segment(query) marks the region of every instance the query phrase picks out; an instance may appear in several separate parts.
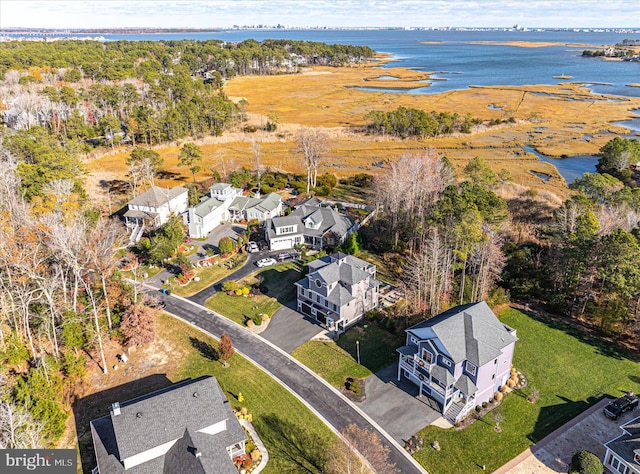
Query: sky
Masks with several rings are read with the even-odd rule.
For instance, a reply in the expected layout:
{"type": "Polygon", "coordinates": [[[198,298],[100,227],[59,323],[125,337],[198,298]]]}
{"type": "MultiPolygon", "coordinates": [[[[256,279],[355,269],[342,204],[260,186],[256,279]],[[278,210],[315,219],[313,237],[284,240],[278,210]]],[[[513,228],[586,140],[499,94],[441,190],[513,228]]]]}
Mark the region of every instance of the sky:
{"type": "Polygon", "coordinates": [[[0,0],[0,27],[66,28],[173,27],[208,28],[253,25],[283,25],[291,27],[314,27],[318,26],[341,27],[510,27],[516,24],[524,27],[609,28],[640,28],[640,0],[369,0],[116,0],[0,0]]]}

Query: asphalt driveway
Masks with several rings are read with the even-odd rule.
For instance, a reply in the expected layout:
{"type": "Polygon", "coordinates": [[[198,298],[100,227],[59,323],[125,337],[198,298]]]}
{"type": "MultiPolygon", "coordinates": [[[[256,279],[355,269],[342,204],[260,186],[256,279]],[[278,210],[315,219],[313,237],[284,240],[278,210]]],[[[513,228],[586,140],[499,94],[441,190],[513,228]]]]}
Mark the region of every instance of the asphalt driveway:
{"type": "Polygon", "coordinates": [[[418,394],[418,387],[405,379],[397,382],[397,364],[393,364],[366,378],[365,386],[366,398],[363,402],[357,404],[361,409],[381,426],[397,441],[402,445],[413,435],[442,416],[439,411],[436,403],[427,397],[415,398],[418,394]]]}
{"type": "Polygon", "coordinates": [[[259,335],[286,352],[290,353],[296,348],[320,333],[325,332],[323,328],[293,309],[296,306],[294,301],[276,311],[272,317],[267,328],[259,335]]]}

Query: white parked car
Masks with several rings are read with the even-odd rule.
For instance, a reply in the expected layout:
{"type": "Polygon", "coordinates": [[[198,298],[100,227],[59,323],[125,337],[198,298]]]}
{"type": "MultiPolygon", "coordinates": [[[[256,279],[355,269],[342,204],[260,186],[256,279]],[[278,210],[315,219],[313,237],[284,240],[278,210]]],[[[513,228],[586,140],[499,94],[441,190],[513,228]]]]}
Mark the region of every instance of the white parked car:
{"type": "Polygon", "coordinates": [[[277,264],[276,260],[272,258],[265,258],[256,262],[256,265],[261,268],[271,266],[277,264]]]}
{"type": "Polygon", "coordinates": [[[247,251],[250,253],[254,253],[259,251],[259,248],[256,242],[251,241],[247,243],[247,251]]]}

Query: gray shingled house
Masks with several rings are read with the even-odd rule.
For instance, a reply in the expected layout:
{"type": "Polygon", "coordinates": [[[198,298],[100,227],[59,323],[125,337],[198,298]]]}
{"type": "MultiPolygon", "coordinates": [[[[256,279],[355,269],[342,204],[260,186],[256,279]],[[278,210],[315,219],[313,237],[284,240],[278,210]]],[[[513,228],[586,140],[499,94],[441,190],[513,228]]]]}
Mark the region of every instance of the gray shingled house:
{"type": "Polygon", "coordinates": [[[620,436],[610,441],[605,444],[606,450],[604,461],[604,465],[606,469],[614,473],[625,474],[640,474],[640,417],[636,417],[620,427],[623,432],[620,436]]]}
{"type": "Polygon", "coordinates": [[[316,249],[321,249],[325,247],[334,247],[343,243],[346,238],[355,228],[355,223],[351,218],[330,207],[321,207],[317,199],[313,198],[295,207],[290,215],[266,220],[265,225],[265,237],[269,245],[270,250],[281,250],[294,248],[298,244],[305,243],[316,249]]]}
{"type": "Polygon", "coordinates": [[[125,224],[131,231],[130,240],[134,242],[138,242],[145,231],[155,229],[165,224],[172,215],[180,215],[188,209],[188,190],[180,186],[169,189],[162,188],[158,186],[153,186],[149,189],[128,202],[128,210],[124,213],[125,224]]]}
{"type": "Polygon", "coordinates": [[[297,305],[298,311],[315,320],[328,329],[340,333],[363,317],[365,313],[377,307],[379,299],[378,287],[380,282],[376,279],[376,266],[353,256],[339,253],[309,262],[309,275],[296,283],[297,291],[297,305]]]}
{"type": "Polygon", "coordinates": [[[457,422],[478,405],[490,400],[509,378],[517,332],[500,321],[484,301],[454,307],[440,314],[406,329],[406,345],[399,348],[398,381],[403,376],[420,387],[419,395],[428,395],[440,404],[442,414],[452,422],[457,422]]]}
{"type": "Polygon", "coordinates": [[[246,436],[221,389],[214,377],[205,376],[197,379],[187,380],[163,389],[123,403],[115,403],[111,406],[110,414],[92,421],[91,428],[97,465],[92,474],[134,473],[139,474],[172,473],[238,474],[231,458],[245,453],[244,447],[246,436]]]}

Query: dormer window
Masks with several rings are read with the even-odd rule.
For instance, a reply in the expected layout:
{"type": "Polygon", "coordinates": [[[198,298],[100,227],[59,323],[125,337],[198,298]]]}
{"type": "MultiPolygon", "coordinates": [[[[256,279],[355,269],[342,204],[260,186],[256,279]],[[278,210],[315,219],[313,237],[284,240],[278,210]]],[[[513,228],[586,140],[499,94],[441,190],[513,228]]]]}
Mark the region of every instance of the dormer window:
{"type": "Polygon", "coordinates": [[[420,344],[419,343],[419,341],[415,336],[411,336],[410,339],[411,343],[415,344],[416,345],[420,344]]]}
{"type": "Polygon", "coordinates": [[[321,280],[317,279],[316,278],[315,283],[318,288],[321,288],[322,287],[322,283],[321,280]]]}
{"type": "Polygon", "coordinates": [[[442,362],[445,366],[450,367],[452,366],[452,362],[448,359],[444,357],[442,357],[442,362]]]}

